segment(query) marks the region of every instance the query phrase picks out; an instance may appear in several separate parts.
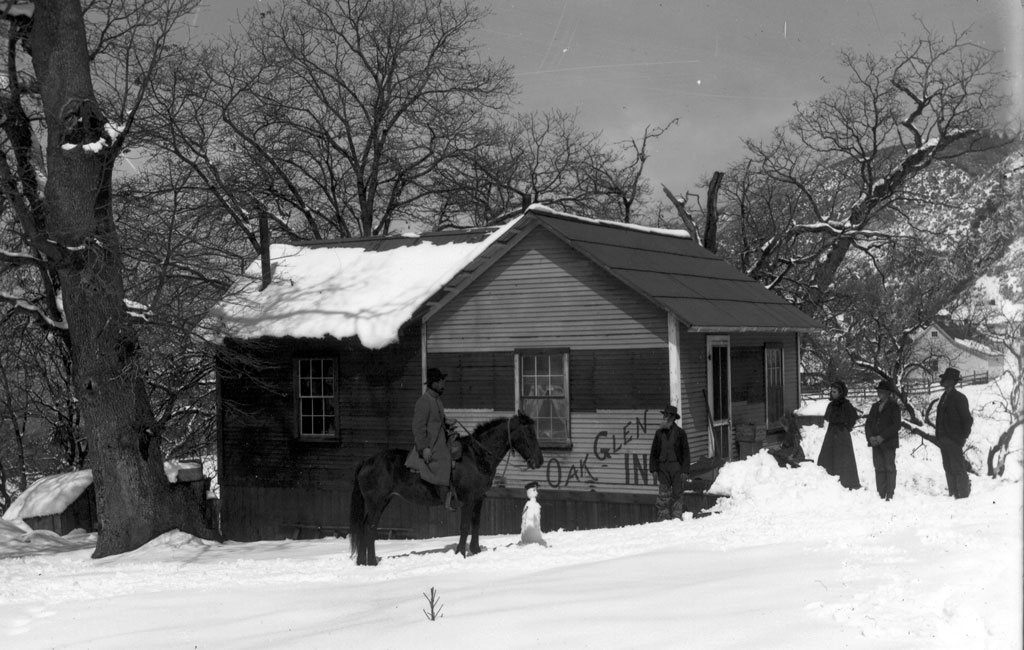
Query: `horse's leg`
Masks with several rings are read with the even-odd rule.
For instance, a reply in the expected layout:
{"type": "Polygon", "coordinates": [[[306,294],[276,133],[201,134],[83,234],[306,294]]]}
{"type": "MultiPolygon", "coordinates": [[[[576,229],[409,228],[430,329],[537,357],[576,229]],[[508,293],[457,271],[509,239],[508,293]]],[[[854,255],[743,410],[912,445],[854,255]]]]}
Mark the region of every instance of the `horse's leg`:
{"type": "Polygon", "coordinates": [[[456,552],[466,557],[466,544],[471,528],[472,509],[468,504],[464,503],[460,513],[460,536],[456,552]]]}
{"type": "Polygon", "coordinates": [[[367,564],[366,540],[369,533],[367,525],[368,520],[367,501],[367,496],[362,484],[362,477],[367,468],[366,461],[357,467],[350,503],[349,538],[352,554],[355,558],[356,564],[361,566],[367,564]]]}
{"type": "Polygon", "coordinates": [[[472,535],[470,545],[470,553],[475,554],[480,553],[479,533],[483,500],[485,499],[481,498],[476,500],[472,507],[472,512],[471,529],[472,535]]]}
{"type": "Polygon", "coordinates": [[[374,501],[369,506],[367,516],[366,548],[367,564],[375,567],[378,563],[378,558],[375,551],[375,544],[378,534],[378,527],[384,511],[390,502],[390,495],[379,501],[374,501]]]}

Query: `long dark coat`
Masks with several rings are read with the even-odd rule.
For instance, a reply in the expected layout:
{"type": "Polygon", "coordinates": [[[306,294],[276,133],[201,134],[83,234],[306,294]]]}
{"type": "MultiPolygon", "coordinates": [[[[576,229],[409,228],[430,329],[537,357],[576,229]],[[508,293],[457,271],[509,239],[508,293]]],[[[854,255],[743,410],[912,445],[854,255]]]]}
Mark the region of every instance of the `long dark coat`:
{"type": "Polygon", "coordinates": [[[424,481],[437,485],[450,485],[452,457],[448,444],[445,413],[443,404],[438,393],[432,389],[427,389],[416,402],[412,423],[415,451],[408,456],[406,466],[419,472],[424,481]],[[424,463],[421,454],[425,448],[431,449],[431,463],[424,463]]]}
{"type": "Polygon", "coordinates": [[[691,463],[689,447],[686,432],[674,422],[669,428],[659,428],[655,433],[652,444],[649,461],[650,472],[657,473],[662,469],[663,462],[665,471],[688,473],[691,463]]]}
{"type": "Polygon", "coordinates": [[[845,397],[829,402],[824,417],[828,425],[817,462],[828,474],[839,477],[841,485],[849,489],[859,489],[860,485],[851,435],[851,431],[858,418],[856,410],[845,397]]]}
{"type": "Polygon", "coordinates": [[[963,448],[971,432],[973,421],[966,396],[953,388],[943,394],[937,407],[935,420],[936,440],[941,452],[942,462],[946,475],[949,494],[957,498],[965,498],[969,496],[971,489],[968,473],[968,464],[964,456],[963,448]]]}
{"type": "Polygon", "coordinates": [[[936,411],[935,428],[936,438],[947,438],[955,441],[962,447],[971,433],[973,421],[966,396],[955,389],[949,389],[940,399],[936,411]]]}

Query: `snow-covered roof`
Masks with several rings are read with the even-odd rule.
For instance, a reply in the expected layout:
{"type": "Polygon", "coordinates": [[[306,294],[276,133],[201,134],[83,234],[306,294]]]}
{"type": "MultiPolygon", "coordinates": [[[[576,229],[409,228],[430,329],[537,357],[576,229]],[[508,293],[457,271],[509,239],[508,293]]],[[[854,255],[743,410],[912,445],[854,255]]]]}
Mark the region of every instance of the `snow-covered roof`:
{"type": "Polygon", "coordinates": [[[399,329],[425,307],[436,309],[443,301],[430,303],[443,289],[450,294],[464,286],[453,280],[472,276],[472,269],[498,257],[503,243],[541,223],[558,237],[659,306],[676,315],[692,331],[814,330],[821,326],[782,299],[694,242],[685,231],[611,222],[562,213],[540,205],[531,205],[520,217],[499,228],[399,236],[272,246],[270,251],[272,282],[261,291],[261,263],[255,260],[227,296],[211,313],[207,323],[216,343],[226,339],[356,337],[365,348],[379,349],[397,341],[399,329]],[[494,244],[495,254],[485,253],[494,244]]]}
{"type": "Polygon", "coordinates": [[[93,482],[93,470],[80,470],[72,472],[49,476],[38,479],[19,495],[3,515],[3,519],[10,521],[60,514],[84,492],[93,482]]]}
{"type": "Polygon", "coordinates": [[[929,327],[925,328],[915,337],[915,341],[920,342],[931,332],[935,331],[940,333],[951,344],[971,354],[990,357],[1002,357],[1001,353],[986,344],[970,339],[954,336],[950,329],[940,323],[933,323],[929,327]]]}
{"type": "Polygon", "coordinates": [[[355,336],[367,348],[378,349],[397,341],[399,328],[408,321],[420,306],[516,222],[474,237],[420,237],[398,236],[386,239],[372,238],[320,245],[299,245],[277,244],[270,247],[272,281],[261,291],[260,260],[254,261],[222,302],[211,313],[211,326],[218,340],[228,337],[247,339],[266,337],[346,338],[355,336]]]}
{"type": "MultiPolygon", "coordinates": [[[[93,473],[91,468],[43,477],[35,481],[23,492],[19,495],[3,515],[2,519],[9,521],[23,520],[29,518],[57,515],[65,511],[93,482],[93,473]]],[[[164,470],[169,482],[176,483],[180,474],[185,473],[193,476],[197,473],[202,477],[201,467],[196,463],[172,460],[164,462],[164,470]]]]}

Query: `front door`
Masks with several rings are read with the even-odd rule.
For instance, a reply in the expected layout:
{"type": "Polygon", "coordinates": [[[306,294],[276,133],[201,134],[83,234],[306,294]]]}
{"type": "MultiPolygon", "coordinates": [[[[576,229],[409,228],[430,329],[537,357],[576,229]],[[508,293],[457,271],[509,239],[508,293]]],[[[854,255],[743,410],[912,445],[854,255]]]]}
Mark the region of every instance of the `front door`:
{"type": "Polygon", "coordinates": [[[731,387],[730,364],[730,344],[728,335],[707,336],[707,373],[709,421],[709,443],[714,457],[729,460],[733,459],[731,434],[731,387]]]}

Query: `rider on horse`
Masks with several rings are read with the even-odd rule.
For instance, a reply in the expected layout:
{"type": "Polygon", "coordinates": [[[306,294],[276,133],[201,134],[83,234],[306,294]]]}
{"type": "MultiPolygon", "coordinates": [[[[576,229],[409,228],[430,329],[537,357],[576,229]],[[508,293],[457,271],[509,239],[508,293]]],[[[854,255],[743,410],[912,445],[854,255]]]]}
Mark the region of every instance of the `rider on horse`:
{"type": "Polygon", "coordinates": [[[428,368],[427,373],[427,390],[418,398],[414,410],[412,425],[416,453],[418,457],[411,455],[406,464],[410,468],[419,471],[423,480],[437,486],[439,495],[448,510],[453,511],[460,506],[451,485],[453,461],[448,439],[450,424],[446,418],[444,408],[440,398],[444,391],[446,374],[437,368],[428,368]]]}

